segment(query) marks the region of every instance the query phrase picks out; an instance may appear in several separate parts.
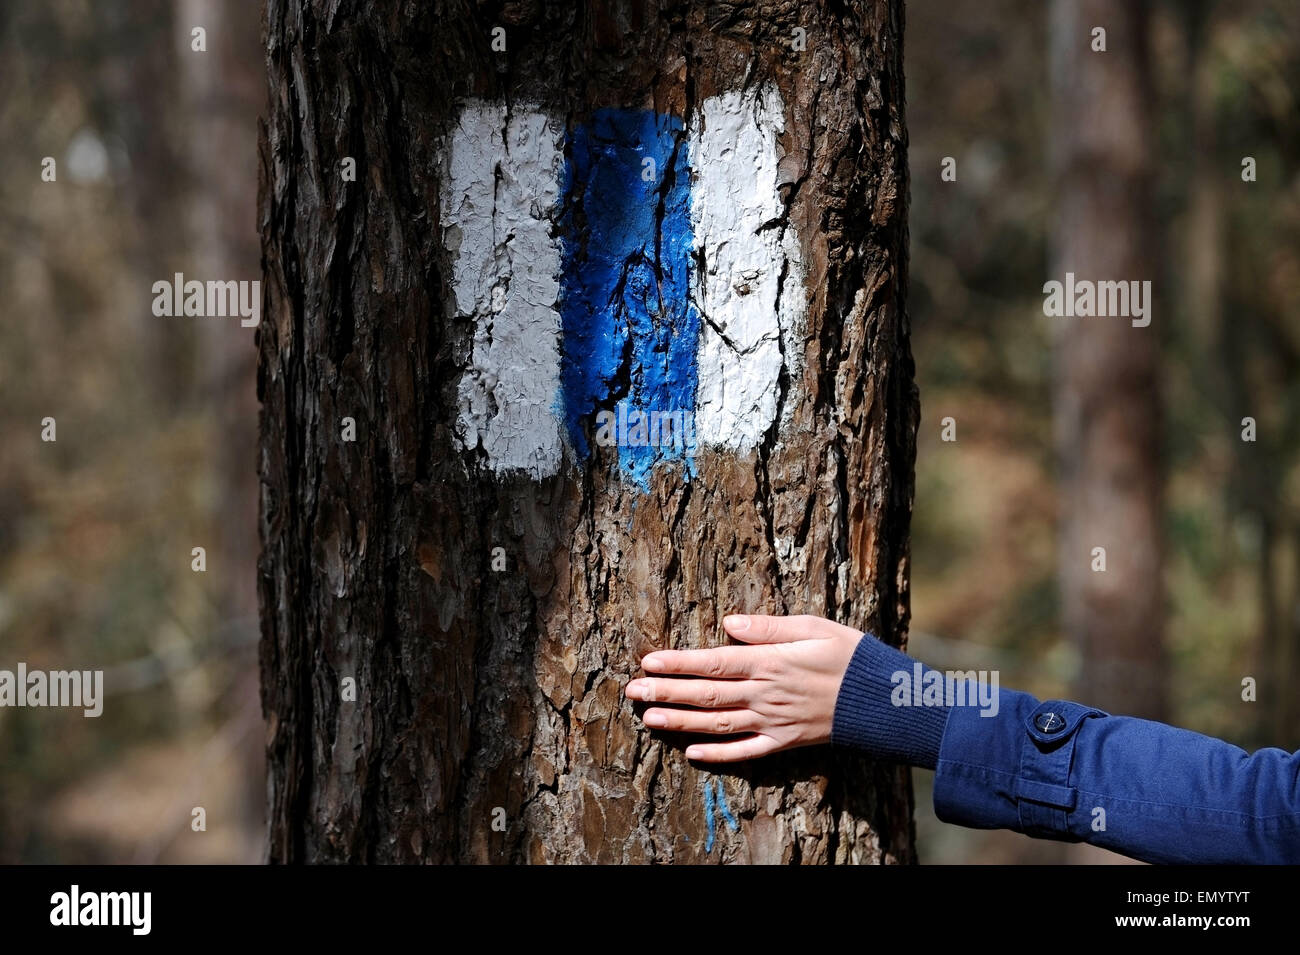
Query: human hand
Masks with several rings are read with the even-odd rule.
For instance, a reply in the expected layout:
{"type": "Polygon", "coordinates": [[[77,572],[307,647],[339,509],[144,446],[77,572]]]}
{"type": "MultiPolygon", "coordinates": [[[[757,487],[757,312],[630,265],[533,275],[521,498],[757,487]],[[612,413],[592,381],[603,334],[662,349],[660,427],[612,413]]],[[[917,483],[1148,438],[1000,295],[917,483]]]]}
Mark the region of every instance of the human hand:
{"type": "Polygon", "coordinates": [[[643,657],[642,666],[649,676],[630,681],[625,690],[628,699],[675,705],[646,709],[642,721],[652,729],[726,736],[749,734],[729,741],[691,744],[685,751],[686,758],[709,762],[732,762],[754,758],[786,749],[829,742],[839,689],[862,632],[816,616],[729,615],[722,620],[725,632],[748,645],[688,650],[658,650],[643,657]]]}

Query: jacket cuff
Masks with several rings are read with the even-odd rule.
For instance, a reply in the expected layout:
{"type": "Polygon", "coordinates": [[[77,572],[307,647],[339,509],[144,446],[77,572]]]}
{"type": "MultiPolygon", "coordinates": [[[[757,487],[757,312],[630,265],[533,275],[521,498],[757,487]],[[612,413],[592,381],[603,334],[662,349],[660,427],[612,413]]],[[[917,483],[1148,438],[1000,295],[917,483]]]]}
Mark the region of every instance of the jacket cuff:
{"type": "Polygon", "coordinates": [[[1102,711],[1073,702],[1057,700],[1041,702],[1027,693],[1001,690],[996,709],[954,707],[941,744],[933,792],[936,816],[942,821],[974,828],[1007,828],[1034,836],[1079,841],[1081,836],[1071,829],[1071,814],[1077,810],[1078,792],[1070,783],[1075,744],[1080,727],[1090,718],[1108,715],[1102,711]]]}
{"type": "Polygon", "coordinates": [[[873,756],[931,769],[936,768],[949,710],[947,705],[920,705],[921,695],[912,693],[912,683],[921,681],[930,668],[867,633],[859,641],[839,689],[833,720],[832,744],[866,751],[873,756]]]}

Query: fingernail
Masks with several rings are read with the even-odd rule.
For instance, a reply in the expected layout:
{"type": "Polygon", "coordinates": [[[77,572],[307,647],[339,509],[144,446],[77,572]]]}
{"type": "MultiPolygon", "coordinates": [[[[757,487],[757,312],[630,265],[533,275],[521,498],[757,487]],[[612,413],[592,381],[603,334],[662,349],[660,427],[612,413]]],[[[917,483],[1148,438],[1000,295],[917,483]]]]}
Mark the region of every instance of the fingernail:
{"type": "Polygon", "coordinates": [[[749,629],[751,623],[750,618],[746,615],[726,615],[723,620],[723,627],[732,632],[743,632],[749,629]]]}
{"type": "Polygon", "coordinates": [[[668,722],[666,715],[655,711],[652,711],[645,714],[644,719],[644,723],[648,726],[661,728],[666,726],[668,722]]]}
{"type": "Polygon", "coordinates": [[[644,699],[645,691],[645,684],[639,681],[632,681],[627,686],[625,690],[626,695],[631,699],[644,699]]]}
{"type": "Polygon", "coordinates": [[[685,751],[685,757],[689,759],[696,759],[701,757],[702,753],[702,748],[695,746],[688,746],[685,751]]]}
{"type": "Polygon", "coordinates": [[[657,654],[652,653],[643,658],[642,665],[643,669],[650,670],[656,670],[663,660],[657,654]]]}

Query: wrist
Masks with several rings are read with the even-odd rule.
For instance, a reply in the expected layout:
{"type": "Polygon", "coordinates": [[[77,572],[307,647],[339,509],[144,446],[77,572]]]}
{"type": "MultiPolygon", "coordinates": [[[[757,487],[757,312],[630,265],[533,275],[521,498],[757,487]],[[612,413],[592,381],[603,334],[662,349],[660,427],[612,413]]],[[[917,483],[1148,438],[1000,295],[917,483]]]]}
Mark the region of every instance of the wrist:
{"type": "Polygon", "coordinates": [[[832,744],[860,750],[877,757],[932,769],[937,766],[939,751],[950,708],[945,705],[925,704],[909,690],[930,668],[867,633],[860,639],[847,668],[837,696],[832,726],[832,744]]]}

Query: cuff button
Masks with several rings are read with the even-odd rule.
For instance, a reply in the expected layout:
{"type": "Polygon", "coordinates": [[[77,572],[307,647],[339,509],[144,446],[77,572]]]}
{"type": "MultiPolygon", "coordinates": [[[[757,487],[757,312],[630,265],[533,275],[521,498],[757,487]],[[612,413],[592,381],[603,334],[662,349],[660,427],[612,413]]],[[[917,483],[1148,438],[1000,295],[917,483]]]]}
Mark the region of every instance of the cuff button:
{"type": "Polygon", "coordinates": [[[1034,724],[1039,731],[1048,734],[1054,734],[1059,732],[1065,728],[1066,724],[1065,718],[1060,714],[1053,712],[1045,712],[1039,714],[1035,717],[1034,724]]]}

